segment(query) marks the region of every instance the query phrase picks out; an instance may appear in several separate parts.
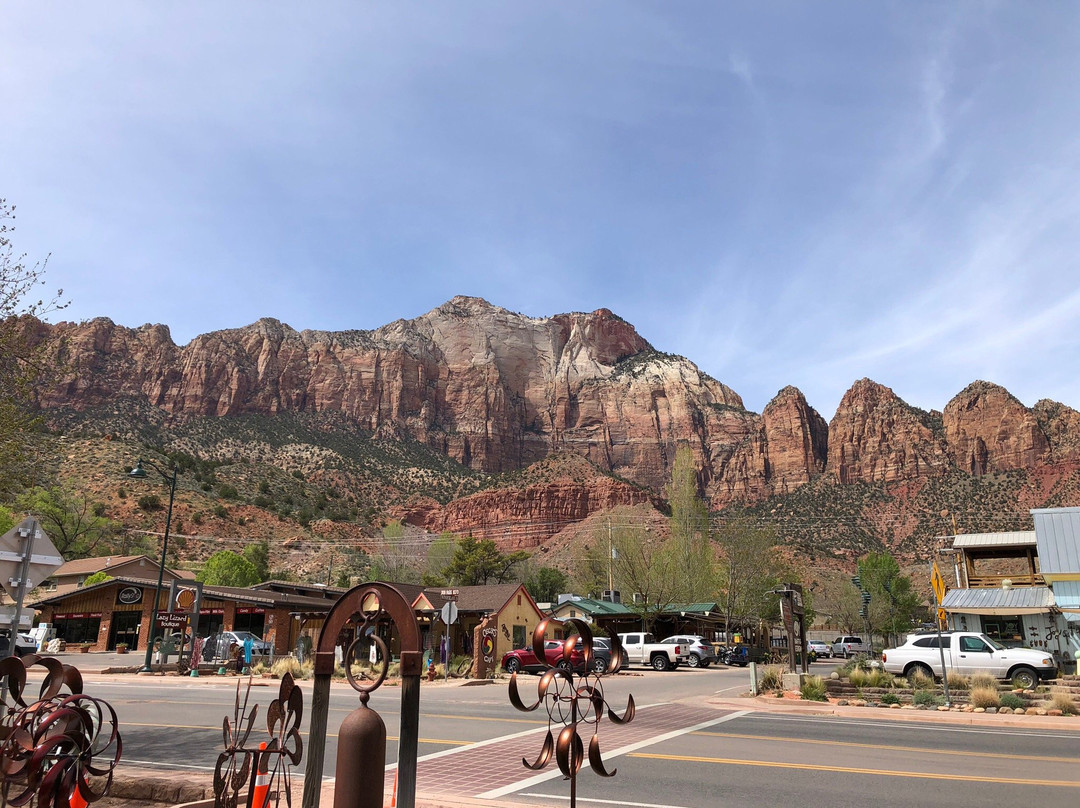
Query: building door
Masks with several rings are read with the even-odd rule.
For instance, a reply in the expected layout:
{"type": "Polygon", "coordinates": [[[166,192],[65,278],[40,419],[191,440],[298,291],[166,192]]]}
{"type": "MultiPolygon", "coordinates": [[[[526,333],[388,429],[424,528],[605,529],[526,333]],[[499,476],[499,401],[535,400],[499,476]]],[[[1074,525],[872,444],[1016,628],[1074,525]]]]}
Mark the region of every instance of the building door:
{"type": "Polygon", "coordinates": [[[138,644],[139,625],[143,614],[139,611],[122,611],[113,613],[111,624],[108,650],[114,650],[118,643],[126,643],[131,651],[137,650],[138,644]]]}

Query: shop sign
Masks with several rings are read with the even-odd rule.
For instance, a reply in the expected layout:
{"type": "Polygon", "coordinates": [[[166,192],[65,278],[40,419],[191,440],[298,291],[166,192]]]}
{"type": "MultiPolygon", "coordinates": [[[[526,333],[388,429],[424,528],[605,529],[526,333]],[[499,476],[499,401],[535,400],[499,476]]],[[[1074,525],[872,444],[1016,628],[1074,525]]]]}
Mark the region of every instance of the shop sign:
{"type": "Polygon", "coordinates": [[[183,631],[187,626],[188,616],[186,613],[174,612],[166,612],[164,613],[159,613],[157,619],[157,628],[161,630],[172,631],[183,631]]]}
{"type": "Polygon", "coordinates": [[[236,612],[238,614],[265,614],[265,608],[259,607],[237,607],[236,612]]]}
{"type": "Polygon", "coordinates": [[[134,586],[128,586],[118,589],[116,601],[118,604],[131,605],[141,603],[143,596],[143,588],[134,586]]]}
{"type": "Polygon", "coordinates": [[[100,619],[103,615],[99,612],[92,613],[62,613],[53,615],[53,620],[68,619],[92,619],[96,618],[100,619]]]}
{"type": "Polygon", "coordinates": [[[485,628],[482,630],[481,647],[481,653],[485,662],[489,664],[493,663],[497,636],[497,630],[494,628],[485,628]]]}

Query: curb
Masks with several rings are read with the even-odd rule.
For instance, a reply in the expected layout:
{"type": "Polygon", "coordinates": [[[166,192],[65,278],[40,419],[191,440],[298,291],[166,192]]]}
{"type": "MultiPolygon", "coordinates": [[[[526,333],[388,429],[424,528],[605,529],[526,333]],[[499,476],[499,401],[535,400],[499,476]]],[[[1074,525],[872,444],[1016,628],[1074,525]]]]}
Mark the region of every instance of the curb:
{"type": "Polygon", "coordinates": [[[1011,714],[994,714],[928,710],[920,710],[841,706],[832,703],[800,701],[793,699],[758,696],[754,697],[733,697],[707,700],[707,704],[718,709],[752,710],[765,713],[846,718],[881,721],[946,724],[985,727],[1015,728],[1019,727],[1046,730],[1062,730],[1080,733],[1080,717],[1035,716],[1011,714]]]}

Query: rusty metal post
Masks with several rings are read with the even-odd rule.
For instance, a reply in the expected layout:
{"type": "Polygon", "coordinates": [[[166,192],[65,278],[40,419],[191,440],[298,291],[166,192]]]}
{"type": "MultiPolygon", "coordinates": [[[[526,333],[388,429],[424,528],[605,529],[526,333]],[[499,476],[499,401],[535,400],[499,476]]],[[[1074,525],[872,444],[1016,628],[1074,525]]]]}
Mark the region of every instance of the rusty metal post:
{"type": "Polygon", "coordinates": [[[381,716],[368,707],[366,693],[361,696],[361,705],[344,719],[339,731],[336,772],[337,778],[334,793],[334,808],[382,808],[385,784],[386,728],[381,716]]]}
{"type": "Polygon", "coordinates": [[[401,659],[402,690],[400,708],[400,728],[398,750],[398,805],[402,808],[414,808],[415,802],[418,756],[419,716],[420,691],[423,660],[421,651],[402,651],[401,659]]]}

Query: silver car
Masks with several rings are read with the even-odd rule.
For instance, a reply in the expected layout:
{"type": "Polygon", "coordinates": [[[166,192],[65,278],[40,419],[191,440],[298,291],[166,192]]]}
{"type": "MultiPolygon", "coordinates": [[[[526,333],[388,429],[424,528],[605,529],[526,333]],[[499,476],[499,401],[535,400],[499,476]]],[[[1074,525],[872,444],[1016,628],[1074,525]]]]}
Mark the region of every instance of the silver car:
{"type": "Polygon", "coordinates": [[[718,659],[711,645],[701,635],[674,635],[663,640],[663,644],[674,644],[680,646],[680,656],[690,668],[706,668],[718,659]]]}

